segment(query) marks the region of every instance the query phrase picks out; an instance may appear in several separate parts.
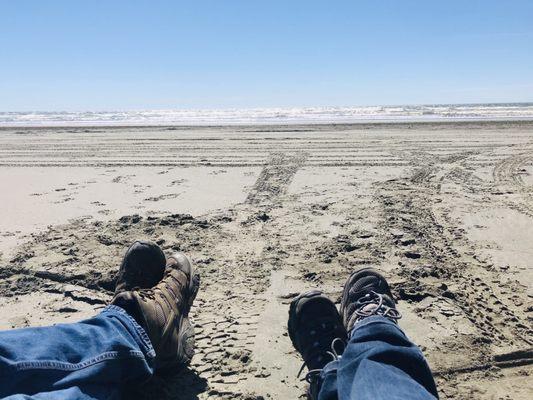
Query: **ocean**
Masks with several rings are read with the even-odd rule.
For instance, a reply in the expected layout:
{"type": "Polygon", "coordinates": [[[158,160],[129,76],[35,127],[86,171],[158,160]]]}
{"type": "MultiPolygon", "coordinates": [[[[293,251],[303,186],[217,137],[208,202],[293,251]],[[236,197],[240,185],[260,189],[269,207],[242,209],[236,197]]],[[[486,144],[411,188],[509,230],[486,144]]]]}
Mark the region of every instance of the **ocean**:
{"type": "Polygon", "coordinates": [[[500,104],[454,104],[349,107],[311,107],[277,108],[226,109],[216,110],[147,110],[125,111],[31,112],[0,112],[0,127],[17,126],[140,126],[191,125],[195,126],[208,125],[238,125],[299,124],[397,122],[444,121],[483,121],[506,120],[533,120],[533,103],[502,103],[500,104]]]}

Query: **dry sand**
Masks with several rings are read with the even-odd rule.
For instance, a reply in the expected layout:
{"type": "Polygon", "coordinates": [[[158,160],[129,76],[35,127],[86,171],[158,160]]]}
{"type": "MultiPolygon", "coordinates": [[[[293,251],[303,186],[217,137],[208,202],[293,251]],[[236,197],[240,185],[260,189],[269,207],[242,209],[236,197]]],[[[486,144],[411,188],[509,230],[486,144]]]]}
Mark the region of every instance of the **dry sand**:
{"type": "Polygon", "coordinates": [[[362,266],[375,265],[389,277],[404,316],[400,324],[425,353],[435,373],[442,398],[473,399],[532,399],[532,381],[533,213],[533,123],[481,123],[226,127],[210,128],[96,128],[0,129],[0,328],[5,329],[77,320],[97,313],[111,297],[119,259],[133,239],[155,240],[168,252],[181,249],[193,258],[202,276],[202,288],[193,311],[197,337],[197,353],[190,369],[174,377],[159,378],[129,395],[133,398],[220,399],[291,399],[303,397],[305,384],[296,378],[301,363],[286,334],[288,302],[301,291],[319,287],[338,302],[343,283],[351,271],[362,266]]]}

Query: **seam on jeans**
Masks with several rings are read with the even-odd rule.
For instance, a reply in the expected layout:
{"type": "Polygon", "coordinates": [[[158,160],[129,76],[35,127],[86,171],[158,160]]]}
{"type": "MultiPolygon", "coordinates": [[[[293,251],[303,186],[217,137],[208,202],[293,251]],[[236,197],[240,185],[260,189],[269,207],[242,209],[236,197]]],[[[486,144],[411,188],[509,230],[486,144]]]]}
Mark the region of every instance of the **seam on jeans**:
{"type": "Polygon", "coordinates": [[[76,364],[51,360],[29,361],[21,362],[14,364],[15,368],[19,371],[35,369],[52,369],[70,371],[80,370],[107,360],[115,360],[131,358],[138,358],[143,359],[144,355],[141,351],[133,350],[126,352],[122,352],[114,351],[103,353],[97,356],[82,362],[76,364]]]}
{"type": "Polygon", "coordinates": [[[124,309],[118,306],[112,304],[105,307],[102,311],[102,313],[111,312],[116,312],[123,316],[127,318],[129,322],[133,325],[135,329],[137,334],[139,334],[140,338],[143,343],[142,343],[146,348],[147,352],[146,356],[151,358],[155,358],[156,354],[150,339],[144,328],[141,327],[134,318],[127,313],[124,309]]]}

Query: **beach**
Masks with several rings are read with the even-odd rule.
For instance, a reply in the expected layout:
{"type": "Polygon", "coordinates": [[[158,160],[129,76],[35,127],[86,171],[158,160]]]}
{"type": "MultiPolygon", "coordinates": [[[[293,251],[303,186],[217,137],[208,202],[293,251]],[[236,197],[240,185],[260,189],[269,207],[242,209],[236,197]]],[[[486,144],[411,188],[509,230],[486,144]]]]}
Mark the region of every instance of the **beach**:
{"type": "Polygon", "coordinates": [[[136,388],[132,398],[205,399],[304,399],[306,384],[296,377],[302,362],[286,335],[289,302],[302,291],[319,288],[338,304],[344,282],[353,270],[371,265],[381,270],[390,282],[403,317],[398,323],[423,351],[435,375],[442,399],[529,399],[533,357],[531,318],[533,290],[533,121],[472,121],[460,122],[192,126],[0,127],[0,330],[78,321],[98,313],[112,297],[115,275],[125,250],[137,238],[158,243],[167,254],[181,250],[190,256],[201,274],[201,289],[192,311],[197,347],[191,368],[174,377],[157,377],[142,388],[136,388]]]}

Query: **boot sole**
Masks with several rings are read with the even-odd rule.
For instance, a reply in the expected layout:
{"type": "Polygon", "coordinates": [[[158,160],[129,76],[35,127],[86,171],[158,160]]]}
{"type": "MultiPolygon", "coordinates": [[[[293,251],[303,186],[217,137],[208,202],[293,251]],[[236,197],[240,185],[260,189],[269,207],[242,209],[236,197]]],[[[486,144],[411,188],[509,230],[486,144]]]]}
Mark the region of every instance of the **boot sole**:
{"type": "MultiPolygon", "coordinates": [[[[179,364],[180,366],[184,366],[188,365],[191,361],[195,353],[195,331],[194,327],[190,321],[188,317],[182,319],[180,328],[179,333],[179,341],[183,345],[181,349],[181,360],[179,364]]],[[[180,351],[177,352],[180,353],[180,351]]]]}
{"type": "Polygon", "coordinates": [[[190,266],[190,275],[188,283],[188,301],[179,322],[179,328],[178,333],[180,346],[177,351],[179,360],[174,367],[179,369],[184,367],[190,363],[195,352],[194,350],[195,344],[195,333],[194,326],[190,321],[188,317],[190,309],[191,308],[199,290],[200,281],[200,277],[195,268],[190,258],[184,254],[181,253],[187,260],[190,266]]]}
{"type": "Polygon", "coordinates": [[[191,267],[191,273],[189,279],[188,287],[189,293],[189,298],[187,310],[186,315],[188,315],[188,313],[193,304],[194,301],[198,293],[200,284],[200,277],[195,268],[190,258],[183,254],[189,263],[191,267]]]}

